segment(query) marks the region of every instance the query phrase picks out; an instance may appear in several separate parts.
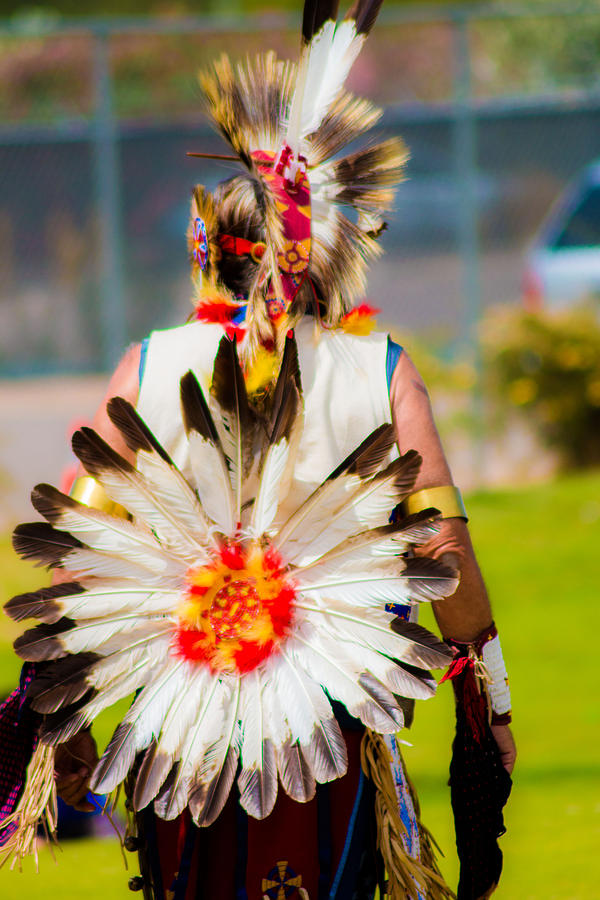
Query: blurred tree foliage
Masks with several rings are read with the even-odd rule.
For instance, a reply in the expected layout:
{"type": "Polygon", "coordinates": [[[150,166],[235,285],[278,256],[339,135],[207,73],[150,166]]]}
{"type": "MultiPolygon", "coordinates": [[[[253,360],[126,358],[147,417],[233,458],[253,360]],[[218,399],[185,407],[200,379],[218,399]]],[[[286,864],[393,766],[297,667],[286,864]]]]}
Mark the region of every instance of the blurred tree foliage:
{"type": "MultiPolygon", "coordinates": [[[[0,16],[9,16],[31,12],[47,11],[70,16],[93,15],[164,15],[216,13],[223,14],[245,12],[275,12],[301,10],[304,0],[86,0],[84,11],[80,0],[53,0],[49,2],[23,3],[18,0],[0,0],[0,16]]],[[[410,6],[431,4],[440,5],[444,3],[451,4],[453,0],[393,0],[386,0],[386,6],[410,6]]],[[[474,0],[462,0],[461,5],[479,2],[474,0]]]]}
{"type": "Polygon", "coordinates": [[[487,388],[496,403],[502,419],[509,410],[521,410],[542,439],[558,450],[566,466],[575,467],[600,464],[600,325],[597,308],[591,305],[557,311],[544,311],[533,314],[516,307],[501,307],[487,314],[483,327],[483,343],[488,383],[487,388]]]}
{"type": "Polygon", "coordinates": [[[528,92],[549,93],[580,88],[591,88],[600,84],[600,0],[590,0],[586,3],[574,5],[572,14],[564,16],[549,14],[553,5],[545,0],[530,0],[523,8],[530,13],[512,18],[474,21],[471,32],[475,91],[481,96],[528,92]]]}

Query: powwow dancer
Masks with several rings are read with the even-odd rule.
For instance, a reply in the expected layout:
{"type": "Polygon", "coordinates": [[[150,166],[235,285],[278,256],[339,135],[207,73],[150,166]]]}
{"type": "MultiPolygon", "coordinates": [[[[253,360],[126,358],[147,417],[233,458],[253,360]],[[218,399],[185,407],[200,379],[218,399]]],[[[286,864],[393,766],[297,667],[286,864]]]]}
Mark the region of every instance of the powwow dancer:
{"type": "Polygon", "coordinates": [[[134,824],[126,846],[140,849],[141,874],[130,885],[155,898],[438,898],[453,896],[436,867],[399,751],[397,733],[412,717],[412,702],[436,692],[430,670],[451,663],[459,719],[452,778],[462,870],[459,897],[489,897],[500,875],[501,810],[515,750],[507,723],[510,705],[498,640],[460,501],[441,448],[423,381],[405,352],[383,335],[371,332],[369,309],[351,305],[362,293],[367,262],[381,252],[377,241],[406,157],[401,141],[389,140],[342,155],[377,120],[381,111],[344,91],[343,84],[382,3],[362,0],[339,24],[334,2],[306,2],[298,67],[265,54],[234,69],[226,56],[200,77],[210,114],[245,170],[209,193],[196,187],[188,236],[196,295],[193,322],[158,333],[129,351],[114,375],[92,428],[81,428],[72,440],[83,470],[69,497],[46,484],[35,487],[31,500],[46,521],[18,526],[13,541],[19,554],[68,573],[68,580],[10,600],[5,609],[17,621],[35,617],[41,622],[16,640],[16,651],[26,660],[21,687],[6,703],[1,723],[7,744],[21,742],[0,796],[4,851],[19,858],[32,849],[39,820],[52,828],[55,786],[66,801],[85,809],[87,788],[109,794],[125,782],[134,824]],[[135,698],[98,762],[89,727],[99,712],[133,693],[135,698]],[[483,762],[490,789],[463,813],[465,770],[483,762]],[[432,600],[445,644],[416,623],[417,605],[432,600]],[[468,820],[473,808],[480,814],[474,835],[468,820]]]}

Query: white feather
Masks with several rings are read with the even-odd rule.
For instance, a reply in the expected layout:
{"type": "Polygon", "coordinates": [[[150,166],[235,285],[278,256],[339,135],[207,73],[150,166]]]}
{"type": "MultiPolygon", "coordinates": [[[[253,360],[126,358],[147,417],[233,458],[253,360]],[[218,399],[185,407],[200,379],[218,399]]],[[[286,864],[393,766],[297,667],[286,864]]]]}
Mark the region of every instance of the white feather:
{"type": "Polygon", "coordinates": [[[148,747],[155,736],[159,734],[169,708],[183,687],[182,671],[185,663],[182,661],[169,664],[145,685],[122,721],[99,763],[93,778],[93,789],[100,793],[111,792],[121,782],[130,768],[138,752],[148,747]]]}
{"type": "Polygon", "coordinates": [[[78,621],[101,618],[123,612],[131,612],[141,616],[160,614],[170,615],[174,613],[181,600],[181,592],[166,589],[132,588],[130,584],[128,588],[90,590],[80,594],[67,596],[57,601],[63,615],[77,619],[78,621]]]}
{"type": "Polygon", "coordinates": [[[201,764],[207,747],[214,741],[223,727],[224,713],[224,698],[230,694],[219,678],[213,678],[207,686],[204,695],[198,698],[199,704],[196,716],[185,737],[177,772],[174,780],[168,791],[155,802],[155,809],[160,817],[169,820],[176,818],[183,810],[187,804],[192,777],[201,764]]]}
{"type": "Polygon", "coordinates": [[[225,460],[220,450],[196,431],[190,431],[188,435],[189,441],[190,463],[197,490],[205,513],[224,534],[232,534],[236,528],[233,494],[229,474],[225,460]]]}
{"type": "Polygon", "coordinates": [[[268,693],[268,684],[259,671],[255,670],[244,675],[241,681],[240,711],[243,728],[241,751],[241,771],[238,778],[238,785],[240,792],[240,803],[247,813],[257,818],[263,818],[272,811],[277,795],[277,775],[275,753],[275,735],[272,728],[273,723],[269,719],[269,710],[262,695],[268,693]]]}
{"type": "Polygon", "coordinates": [[[304,670],[308,667],[303,664],[304,648],[297,644],[293,656],[289,655],[287,649],[282,651],[279,656],[281,663],[274,674],[279,692],[286,712],[292,736],[296,737],[300,742],[304,756],[312,769],[313,775],[318,782],[325,782],[343,776],[347,769],[347,749],[329,701],[322,687],[304,670]]]}
{"type": "Polygon", "coordinates": [[[55,527],[68,531],[92,549],[127,558],[146,567],[153,556],[173,558],[162,549],[153,533],[120,517],[113,516],[82,505],[80,509],[65,507],[54,521],[55,527]]]}
{"type": "Polygon", "coordinates": [[[164,554],[148,556],[143,565],[139,562],[133,562],[128,558],[100,551],[83,548],[76,548],[65,555],[62,561],[63,567],[76,575],[78,579],[90,576],[124,579],[128,578],[137,583],[152,584],[166,579],[180,576],[182,572],[182,563],[164,554]]]}
{"type": "Polygon", "coordinates": [[[354,605],[326,600],[322,606],[299,603],[295,607],[308,613],[307,618],[318,630],[324,626],[333,637],[345,635],[348,639],[394,658],[404,660],[409,656],[414,659],[414,642],[392,631],[389,622],[394,618],[393,614],[383,612],[377,609],[370,609],[366,612],[357,612],[354,605]]]}
{"type": "Polygon", "coordinates": [[[210,525],[195,493],[176,466],[168,463],[156,452],[140,451],[137,456],[138,469],[145,474],[153,493],[156,505],[163,513],[166,521],[161,524],[166,539],[177,547],[181,545],[182,536],[191,547],[214,545],[210,525]]]}
{"type": "Polygon", "coordinates": [[[322,641],[317,631],[304,623],[290,641],[292,654],[298,643],[305,649],[302,657],[296,658],[298,663],[305,665],[313,678],[326,685],[329,694],[344,704],[351,714],[362,721],[366,726],[382,733],[392,733],[401,727],[403,721],[401,713],[391,694],[385,699],[393,713],[393,715],[370,695],[368,691],[358,682],[364,671],[360,663],[350,657],[339,643],[332,641],[322,641]]]}
{"type": "MultiPolygon", "coordinates": [[[[162,544],[166,543],[177,556],[206,557],[206,548],[211,541],[207,528],[203,527],[203,518],[201,512],[197,517],[193,530],[189,529],[186,523],[182,521],[175,499],[164,502],[163,495],[170,493],[167,489],[169,478],[158,484],[137,471],[129,472],[118,471],[111,469],[98,474],[97,479],[112,499],[153,530],[162,544]],[[198,540],[195,535],[199,528],[201,532],[206,532],[206,540],[198,540]]],[[[165,463],[166,468],[172,468],[165,463]]]]}
{"type": "Polygon", "coordinates": [[[326,21],[321,29],[312,39],[308,49],[308,59],[306,76],[302,94],[302,111],[300,117],[299,136],[302,138],[316,131],[343,86],[351,68],[362,46],[363,41],[361,37],[357,38],[354,20],[348,19],[337,24],[331,20],[326,21]]]}
{"type": "Polygon", "coordinates": [[[61,645],[67,653],[79,653],[88,651],[97,652],[103,655],[122,649],[124,643],[143,640],[144,636],[152,638],[161,633],[172,633],[172,624],[163,616],[155,616],[140,620],[135,614],[123,614],[106,620],[93,621],[82,624],[60,634],[59,638],[61,645]]]}
{"type": "Polygon", "coordinates": [[[275,518],[280,500],[280,488],[289,457],[289,442],[285,438],[269,448],[261,474],[259,491],[253,509],[251,524],[251,531],[258,536],[267,533],[275,518]]]}

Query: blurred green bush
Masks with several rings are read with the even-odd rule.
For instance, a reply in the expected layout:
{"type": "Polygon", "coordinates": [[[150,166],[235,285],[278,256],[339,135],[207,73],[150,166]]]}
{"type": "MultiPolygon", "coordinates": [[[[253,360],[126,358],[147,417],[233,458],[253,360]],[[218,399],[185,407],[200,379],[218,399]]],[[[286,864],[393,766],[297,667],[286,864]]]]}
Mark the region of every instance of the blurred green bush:
{"type": "Polygon", "coordinates": [[[600,323],[597,312],[591,304],[558,311],[545,311],[530,313],[515,307],[501,307],[487,313],[482,324],[482,343],[485,367],[485,391],[502,419],[515,410],[521,410],[541,439],[556,450],[566,468],[600,464],[600,323]]]}

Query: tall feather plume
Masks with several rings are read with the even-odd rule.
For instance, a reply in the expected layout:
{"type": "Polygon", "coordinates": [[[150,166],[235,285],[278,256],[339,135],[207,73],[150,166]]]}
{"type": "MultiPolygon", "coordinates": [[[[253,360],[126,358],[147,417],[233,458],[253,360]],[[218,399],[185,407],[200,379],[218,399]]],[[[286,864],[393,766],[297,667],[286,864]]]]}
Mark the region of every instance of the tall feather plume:
{"type": "Polygon", "coordinates": [[[347,18],[336,24],[337,3],[310,3],[303,22],[303,46],[296,89],[291,104],[287,139],[289,144],[297,154],[300,149],[300,140],[317,129],[341,90],[352,66],[361,49],[367,35],[374,23],[382,1],[362,0],[349,11],[347,18]]]}

